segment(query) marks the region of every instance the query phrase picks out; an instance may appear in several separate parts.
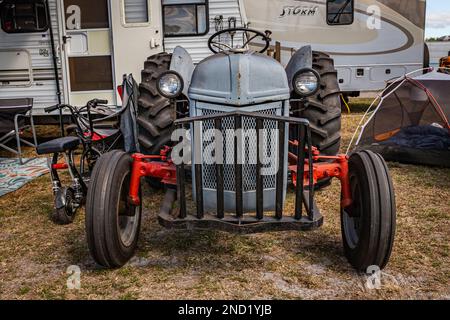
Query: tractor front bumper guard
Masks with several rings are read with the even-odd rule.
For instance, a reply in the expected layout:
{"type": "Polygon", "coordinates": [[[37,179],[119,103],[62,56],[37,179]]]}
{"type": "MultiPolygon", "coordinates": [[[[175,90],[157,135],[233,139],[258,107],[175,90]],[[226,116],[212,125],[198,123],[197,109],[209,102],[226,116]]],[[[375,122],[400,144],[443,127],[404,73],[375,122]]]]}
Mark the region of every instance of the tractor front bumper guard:
{"type": "Polygon", "coordinates": [[[313,220],[305,216],[300,219],[295,219],[294,217],[284,216],[280,219],[274,217],[266,216],[260,219],[254,216],[245,215],[241,217],[233,215],[227,215],[223,218],[219,218],[214,214],[205,213],[203,217],[199,219],[197,216],[189,214],[184,218],[179,218],[179,210],[174,208],[177,203],[177,192],[170,188],[166,193],[162,207],[158,218],[160,225],[167,229],[180,230],[215,230],[238,234],[248,234],[279,231],[288,231],[293,230],[304,231],[308,231],[316,229],[322,226],[323,222],[323,218],[315,204],[313,211],[314,215],[313,220]]]}
{"type": "MultiPolygon", "coordinates": [[[[133,155],[133,159],[129,201],[132,205],[140,205],[141,201],[139,195],[140,181],[142,177],[149,177],[161,180],[168,188],[158,219],[161,225],[169,229],[212,229],[237,233],[256,233],[270,231],[305,230],[312,230],[321,227],[323,223],[323,218],[314,200],[314,187],[318,180],[329,178],[337,178],[341,181],[342,193],[341,206],[346,207],[351,204],[351,193],[348,179],[348,157],[343,155],[335,157],[322,157],[312,145],[311,130],[309,123],[306,119],[264,115],[259,113],[247,112],[235,112],[223,114],[181,119],[176,121],[175,125],[180,128],[189,128],[197,122],[213,121],[217,130],[222,129],[222,121],[226,118],[234,118],[235,130],[242,129],[242,118],[255,118],[257,132],[262,129],[264,121],[275,121],[278,125],[278,153],[279,159],[285,159],[285,132],[287,125],[293,126],[299,133],[299,141],[289,141],[291,145],[296,146],[296,154],[289,153],[289,164],[279,160],[280,166],[276,178],[276,202],[275,211],[273,216],[266,215],[264,211],[264,196],[263,181],[261,172],[263,168],[258,155],[256,167],[256,211],[255,215],[244,214],[242,177],[243,165],[236,162],[234,165],[236,193],[236,212],[232,215],[225,213],[224,204],[224,164],[216,164],[217,206],[216,212],[205,212],[203,197],[203,164],[194,164],[195,186],[195,206],[194,210],[188,210],[186,191],[186,167],[184,163],[176,165],[168,158],[169,148],[163,149],[160,156],[146,156],[139,154],[133,155]],[[283,213],[283,189],[285,165],[290,169],[293,183],[295,187],[295,211],[291,216],[283,213]],[[303,176],[303,183],[298,183],[298,178],[303,176]],[[327,160],[332,162],[316,162],[321,160],[327,160]]],[[[260,149],[262,145],[259,134],[257,134],[257,155],[261,154],[260,149]]]]}

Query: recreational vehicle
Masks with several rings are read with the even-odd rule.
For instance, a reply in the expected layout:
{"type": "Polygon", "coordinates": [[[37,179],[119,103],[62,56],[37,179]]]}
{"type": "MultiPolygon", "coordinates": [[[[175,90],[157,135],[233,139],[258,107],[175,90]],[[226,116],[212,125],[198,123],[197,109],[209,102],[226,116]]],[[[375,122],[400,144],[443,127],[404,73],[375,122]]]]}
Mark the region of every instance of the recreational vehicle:
{"type": "Polygon", "coordinates": [[[296,50],[305,45],[311,45],[314,50],[328,52],[335,61],[340,90],[347,95],[369,90],[379,90],[385,86],[385,81],[424,67],[424,50],[425,0],[198,0],[4,0],[0,0],[1,19],[0,42],[0,98],[34,97],[34,115],[44,115],[43,108],[61,101],[75,105],[82,105],[92,98],[107,99],[111,105],[121,105],[120,97],[115,88],[122,83],[123,74],[132,73],[138,82],[142,81],[141,72],[147,57],[163,52],[172,53],[176,46],[183,46],[189,53],[196,64],[211,54],[208,48],[208,38],[217,31],[231,27],[245,26],[262,31],[271,29],[274,49],[276,51],[275,40],[279,42],[279,58],[285,66],[296,50]]]}

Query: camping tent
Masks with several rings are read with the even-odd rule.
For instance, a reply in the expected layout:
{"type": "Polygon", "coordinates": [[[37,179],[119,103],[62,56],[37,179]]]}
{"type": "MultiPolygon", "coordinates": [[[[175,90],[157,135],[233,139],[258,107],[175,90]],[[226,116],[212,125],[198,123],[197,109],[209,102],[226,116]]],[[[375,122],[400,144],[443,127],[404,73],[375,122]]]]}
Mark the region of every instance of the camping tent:
{"type": "Polygon", "coordinates": [[[436,72],[431,72],[426,74],[415,77],[406,76],[392,81],[374,102],[375,110],[366,114],[368,119],[361,129],[359,138],[356,144],[356,149],[368,149],[380,153],[388,161],[393,161],[405,163],[430,165],[450,167],[450,75],[436,72]]]}

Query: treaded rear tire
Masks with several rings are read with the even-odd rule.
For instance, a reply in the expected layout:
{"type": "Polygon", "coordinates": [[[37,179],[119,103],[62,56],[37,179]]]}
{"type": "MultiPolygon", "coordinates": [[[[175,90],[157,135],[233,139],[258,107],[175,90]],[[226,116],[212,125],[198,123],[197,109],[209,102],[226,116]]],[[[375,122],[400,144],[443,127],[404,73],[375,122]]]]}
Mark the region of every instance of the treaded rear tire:
{"type": "MultiPolygon", "coordinates": [[[[335,68],[333,59],[327,53],[313,51],[313,69],[317,71],[321,77],[321,84],[320,89],[317,94],[308,99],[309,103],[305,109],[294,113],[294,116],[309,119],[312,130],[312,144],[319,149],[322,155],[330,156],[334,156],[339,153],[341,140],[341,109],[340,90],[337,77],[337,72],[335,68]]],[[[293,102],[293,110],[299,110],[298,102],[293,102]]],[[[290,136],[296,139],[296,133],[290,136]]]]}
{"type": "Polygon", "coordinates": [[[162,97],[158,92],[156,85],[157,78],[164,72],[169,70],[172,56],[171,54],[163,53],[159,53],[148,58],[144,65],[144,69],[142,72],[142,82],[139,86],[140,96],[138,102],[138,116],[137,120],[138,126],[138,139],[142,153],[149,155],[159,155],[161,148],[165,145],[170,144],[171,140],[171,135],[173,131],[173,124],[176,119],[176,111],[170,103],[169,99],[162,97]]]}
{"type": "Polygon", "coordinates": [[[394,189],[387,165],[381,156],[370,151],[362,151],[352,155],[349,160],[349,175],[352,191],[353,204],[348,208],[341,210],[341,225],[344,250],[347,259],[356,270],[366,272],[368,267],[376,266],[382,269],[387,265],[392,251],[395,236],[396,222],[396,210],[394,189]],[[350,217],[355,215],[357,218],[350,217]]]}
{"type": "Polygon", "coordinates": [[[130,258],[134,255],[137,245],[139,235],[142,210],[142,206],[136,207],[126,204],[126,198],[129,187],[129,178],[131,174],[131,156],[121,151],[116,150],[104,155],[98,160],[93,172],[90,187],[88,191],[86,206],[86,232],[88,245],[91,255],[96,262],[100,265],[107,268],[116,268],[121,267],[128,262],[130,258]],[[129,236],[125,242],[122,237],[121,228],[123,219],[130,219],[134,218],[129,236]],[[127,214],[123,215],[125,209],[127,214]],[[130,214],[134,212],[134,216],[130,214]]]}

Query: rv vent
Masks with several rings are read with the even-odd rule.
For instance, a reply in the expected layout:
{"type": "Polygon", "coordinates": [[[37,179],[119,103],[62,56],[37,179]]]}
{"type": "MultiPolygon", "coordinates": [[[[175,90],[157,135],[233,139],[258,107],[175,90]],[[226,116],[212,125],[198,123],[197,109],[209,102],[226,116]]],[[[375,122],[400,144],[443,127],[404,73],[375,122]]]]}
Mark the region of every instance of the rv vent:
{"type": "Polygon", "coordinates": [[[0,52],[0,87],[5,86],[21,86],[30,85],[32,80],[31,58],[27,50],[5,50],[0,52]]]}

